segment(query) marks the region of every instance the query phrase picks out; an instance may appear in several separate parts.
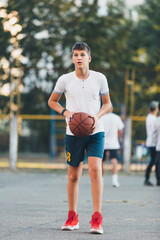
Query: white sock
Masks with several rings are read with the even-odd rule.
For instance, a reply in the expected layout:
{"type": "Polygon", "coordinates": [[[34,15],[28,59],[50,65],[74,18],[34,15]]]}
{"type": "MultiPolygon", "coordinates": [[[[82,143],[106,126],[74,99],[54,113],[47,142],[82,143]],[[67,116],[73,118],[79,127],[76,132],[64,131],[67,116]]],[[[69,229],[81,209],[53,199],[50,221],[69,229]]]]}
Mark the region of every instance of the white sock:
{"type": "Polygon", "coordinates": [[[118,175],[116,174],[112,174],[112,185],[119,187],[120,185],[118,181],[118,175]]]}
{"type": "Polygon", "coordinates": [[[112,174],[112,183],[114,181],[118,181],[118,175],[116,174],[112,174]]]}

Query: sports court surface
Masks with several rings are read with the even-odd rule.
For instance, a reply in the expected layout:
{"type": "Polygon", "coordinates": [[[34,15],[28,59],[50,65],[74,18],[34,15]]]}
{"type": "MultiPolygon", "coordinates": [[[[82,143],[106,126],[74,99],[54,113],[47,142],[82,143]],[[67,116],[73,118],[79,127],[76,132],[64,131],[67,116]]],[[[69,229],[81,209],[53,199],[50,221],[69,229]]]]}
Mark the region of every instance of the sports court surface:
{"type": "MultiPolygon", "coordinates": [[[[102,212],[104,217],[103,223],[104,235],[94,235],[89,233],[89,229],[92,212],[92,201],[90,191],[90,184],[88,172],[84,170],[80,182],[78,209],[80,225],[80,229],[73,232],[65,231],[61,231],[62,224],[66,221],[68,208],[66,187],[67,181],[67,170],[43,171],[37,170],[19,170],[15,172],[8,170],[0,169],[0,240],[71,240],[91,239],[122,240],[160,240],[160,188],[156,186],[152,187],[146,187],[143,185],[144,179],[143,173],[134,173],[128,174],[120,172],[119,177],[121,186],[118,190],[111,186],[111,177],[110,173],[105,173],[104,180],[103,208],[102,212]]],[[[150,181],[155,182],[155,178],[153,173],[150,181]]]]}

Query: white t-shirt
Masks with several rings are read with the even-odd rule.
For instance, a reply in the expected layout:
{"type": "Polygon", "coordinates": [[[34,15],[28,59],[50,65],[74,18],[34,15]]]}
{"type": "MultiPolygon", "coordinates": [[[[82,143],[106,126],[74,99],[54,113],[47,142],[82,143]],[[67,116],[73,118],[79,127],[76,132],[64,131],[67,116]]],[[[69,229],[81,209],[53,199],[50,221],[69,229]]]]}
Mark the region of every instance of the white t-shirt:
{"type": "MultiPolygon", "coordinates": [[[[101,105],[101,96],[104,95],[108,94],[109,91],[108,84],[106,77],[101,73],[90,70],[90,73],[87,79],[83,80],[78,78],[75,73],[75,71],[67,74],[62,75],[58,80],[55,86],[54,90],[57,94],[61,94],[60,95],[64,93],[66,98],[66,109],[67,109],[72,112],[85,112],[91,115],[95,115],[99,112],[101,105]]],[[[94,134],[98,132],[103,132],[104,131],[102,119],[99,119],[98,122],[96,129],[94,133],[94,134]]],[[[69,135],[73,135],[70,130],[68,125],[67,123],[67,128],[66,133],[69,135]]]]}
{"type": "Polygon", "coordinates": [[[156,123],[156,136],[157,134],[156,138],[157,137],[156,147],[156,151],[160,151],[160,115],[158,118],[157,116],[156,123]]]}
{"type": "Polygon", "coordinates": [[[118,130],[122,130],[124,128],[124,124],[120,117],[117,114],[113,113],[107,113],[102,117],[104,125],[105,135],[105,142],[104,149],[119,149],[120,147],[119,141],[118,138],[118,130]]]}
{"type": "Polygon", "coordinates": [[[155,147],[156,145],[155,133],[156,131],[156,121],[157,117],[154,115],[153,114],[149,113],[146,118],[146,131],[147,135],[146,144],[147,147],[155,147]]]}

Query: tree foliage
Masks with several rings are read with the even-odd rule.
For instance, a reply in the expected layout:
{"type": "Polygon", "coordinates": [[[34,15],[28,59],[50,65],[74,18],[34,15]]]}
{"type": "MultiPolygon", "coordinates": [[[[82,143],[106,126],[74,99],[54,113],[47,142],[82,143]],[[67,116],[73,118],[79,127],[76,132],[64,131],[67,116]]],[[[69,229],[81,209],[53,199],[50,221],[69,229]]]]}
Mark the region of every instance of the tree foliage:
{"type": "Polygon", "coordinates": [[[131,36],[132,40],[129,45],[133,50],[133,54],[132,58],[134,66],[141,68],[141,71],[137,71],[136,75],[135,100],[136,100],[135,105],[137,115],[143,115],[147,113],[148,109],[148,104],[151,100],[156,99],[154,100],[160,101],[160,87],[159,89],[160,83],[160,41],[159,43],[160,35],[160,19],[159,15],[160,9],[160,0],[146,0],[144,4],[137,7],[138,15],[138,19],[133,26],[132,32],[131,36]]]}
{"type": "MultiPolygon", "coordinates": [[[[49,114],[50,110],[47,105],[47,100],[59,75],[74,70],[71,58],[71,48],[76,41],[84,41],[88,43],[92,51],[92,61],[90,66],[92,70],[100,71],[106,75],[109,83],[111,97],[114,107],[120,107],[124,102],[124,89],[125,69],[130,68],[136,68],[135,100],[135,115],[144,115],[148,110],[148,102],[153,99],[159,100],[160,87],[160,76],[159,71],[152,71],[160,68],[160,46],[159,42],[160,36],[160,23],[159,19],[160,5],[160,0],[145,0],[144,4],[136,8],[138,17],[135,21],[132,17],[132,12],[127,9],[123,0],[107,1],[105,8],[106,12],[102,14],[97,0],[88,1],[84,0],[79,1],[75,0],[23,0],[19,1],[15,0],[8,0],[7,14],[13,11],[18,11],[19,20],[19,24],[23,27],[20,33],[24,36],[18,40],[19,45],[23,50],[22,55],[26,58],[21,63],[24,72],[22,82],[23,80],[24,89],[22,95],[21,113],[40,113],[49,114]]],[[[5,32],[3,26],[4,19],[0,18],[1,43],[0,54],[1,59],[4,55],[9,60],[9,54],[8,49],[12,44],[10,41],[11,36],[9,32],[5,32]]],[[[3,96],[3,105],[6,98],[3,96]]]]}

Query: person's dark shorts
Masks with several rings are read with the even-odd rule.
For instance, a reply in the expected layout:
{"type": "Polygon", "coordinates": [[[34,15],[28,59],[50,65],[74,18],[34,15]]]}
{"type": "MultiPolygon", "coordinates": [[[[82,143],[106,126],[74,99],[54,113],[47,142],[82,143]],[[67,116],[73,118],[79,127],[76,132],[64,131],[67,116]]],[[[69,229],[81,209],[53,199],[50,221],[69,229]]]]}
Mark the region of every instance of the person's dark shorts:
{"type": "Polygon", "coordinates": [[[74,167],[78,167],[79,163],[84,160],[85,152],[86,150],[87,157],[97,157],[102,159],[103,158],[104,146],[104,132],[100,132],[93,135],[91,135],[87,137],[82,138],[69,135],[66,135],[65,144],[66,142],[66,153],[67,163],[72,166],[74,167]]]}
{"type": "Polygon", "coordinates": [[[108,158],[111,159],[116,158],[118,161],[119,157],[118,150],[120,149],[105,149],[104,152],[103,156],[103,160],[104,162],[107,158],[107,153],[109,153],[109,154],[108,158]]]}

